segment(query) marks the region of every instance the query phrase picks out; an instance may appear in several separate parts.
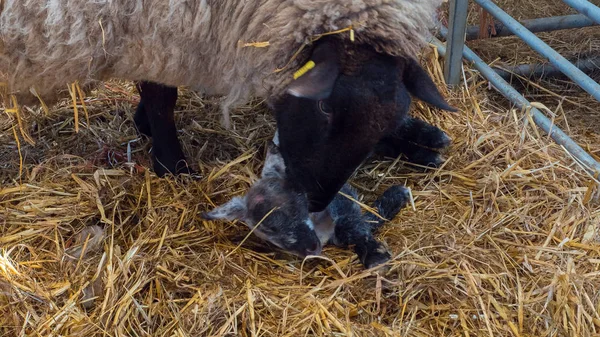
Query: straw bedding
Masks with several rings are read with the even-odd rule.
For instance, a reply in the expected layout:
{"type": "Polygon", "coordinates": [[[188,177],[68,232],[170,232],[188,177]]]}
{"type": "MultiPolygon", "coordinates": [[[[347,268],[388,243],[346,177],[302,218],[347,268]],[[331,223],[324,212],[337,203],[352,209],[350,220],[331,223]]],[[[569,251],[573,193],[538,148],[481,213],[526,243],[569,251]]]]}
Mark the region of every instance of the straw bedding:
{"type": "MultiPolygon", "coordinates": [[[[0,119],[0,335],[5,336],[533,336],[597,336],[600,331],[600,194],[598,181],[584,172],[567,153],[524,119],[521,111],[510,110],[489,92],[484,82],[466,67],[468,87],[446,95],[462,112],[454,114],[433,111],[417,102],[412,112],[447,131],[454,141],[444,168],[420,173],[404,161],[378,158],[364,165],[351,181],[369,203],[390,184],[405,183],[411,187],[415,206],[404,210],[378,233],[395,255],[386,273],[365,272],[352,252],[331,247],[324,250],[324,258],[303,261],[282,253],[252,237],[246,238],[247,230],[240,224],[204,222],[198,213],[246,190],[259,172],[266,142],[273,134],[273,121],[261,102],[254,102],[232,113],[233,130],[227,131],[220,126],[219,98],[202,98],[188,91],[179,99],[176,116],[185,153],[203,179],[158,179],[149,170],[149,143],[135,134],[132,117],[138,97],[129,82],[108,82],[85,99],[90,123],[81,118],[79,133],[74,131],[72,102],[63,101],[46,115],[41,108],[31,109],[22,123],[36,142],[35,147],[24,141],[14,119],[0,119]]],[[[600,144],[594,134],[584,138],[586,128],[570,124],[581,145],[600,158],[600,144]]],[[[430,53],[422,61],[438,84],[442,85],[440,62],[430,53]]]]}

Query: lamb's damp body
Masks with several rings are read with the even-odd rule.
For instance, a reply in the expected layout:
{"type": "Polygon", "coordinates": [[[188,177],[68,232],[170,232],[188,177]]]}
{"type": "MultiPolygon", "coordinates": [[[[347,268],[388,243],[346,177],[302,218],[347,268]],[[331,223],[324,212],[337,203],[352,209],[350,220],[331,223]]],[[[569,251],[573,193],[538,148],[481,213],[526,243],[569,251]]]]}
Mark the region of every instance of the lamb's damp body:
{"type": "Polygon", "coordinates": [[[306,195],[297,192],[286,180],[284,163],[275,144],[270,145],[261,177],[250,189],[247,195],[235,198],[203,215],[207,219],[241,220],[252,229],[256,235],[291,253],[301,256],[320,254],[322,247],[328,244],[344,247],[353,246],[360,260],[367,269],[389,261],[390,255],[383,243],[374,238],[373,233],[384,223],[384,219],[393,219],[407,203],[409,194],[404,186],[391,186],[374,203],[378,215],[368,212],[363,215],[357,202],[358,194],[350,185],[345,184],[341,191],[344,195],[338,194],[323,212],[309,213],[306,195]]]}
{"type": "Polygon", "coordinates": [[[368,269],[388,261],[391,256],[384,244],[372,236],[384,223],[385,219],[391,220],[406,206],[409,199],[409,193],[405,187],[397,185],[388,188],[373,204],[377,214],[369,212],[362,213],[360,207],[355,201],[348,198],[358,199],[358,193],[347,183],[340,191],[346,195],[338,194],[324,212],[310,214],[313,220],[315,231],[321,241],[322,245],[331,244],[344,248],[352,245],[362,264],[368,269]]]}

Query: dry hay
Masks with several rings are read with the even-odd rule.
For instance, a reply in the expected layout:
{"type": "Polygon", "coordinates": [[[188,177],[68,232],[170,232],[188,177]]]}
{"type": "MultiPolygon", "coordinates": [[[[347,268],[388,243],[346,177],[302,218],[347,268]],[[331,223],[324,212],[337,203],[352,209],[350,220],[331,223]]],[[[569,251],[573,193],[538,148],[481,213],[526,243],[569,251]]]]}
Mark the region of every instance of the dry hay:
{"type": "MultiPolygon", "coordinates": [[[[450,102],[462,111],[455,114],[433,111],[417,102],[412,113],[446,130],[454,140],[445,167],[420,173],[403,161],[377,159],[364,165],[352,180],[369,202],[390,184],[404,183],[412,188],[415,204],[383,227],[378,236],[386,241],[394,255],[386,275],[363,270],[351,251],[329,247],[324,250],[325,259],[300,261],[252,237],[245,240],[247,229],[241,224],[205,222],[198,213],[234,195],[244,192],[260,170],[266,141],[273,135],[273,121],[259,101],[232,114],[233,131],[224,131],[219,124],[218,100],[186,92],[178,103],[176,117],[185,154],[203,179],[159,179],[149,172],[149,143],[135,134],[132,117],[138,97],[129,83],[110,82],[85,99],[91,124],[80,118],[81,127],[76,135],[70,101],[53,108],[47,117],[40,109],[28,111],[26,125],[37,145],[33,147],[21,139],[19,152],[15,139],[14,120],[3,118],[0,123],[0,222],[0,336],[333,336],[597,336],[600,331],[600,195],[598,182],[585,173],[569,155],[529,123],[524,123],[523,112],[505,108],[491,100],[485,82],[467,67],[468,87],[451,94],[450,102]],[[19,175],[21,153],[24,173],[19,175]]],[[[431,56],[423,60],[438,84],[442,85],[440,62],[431,56]]],[[[581,144],[600,157],[600,144],[582,139],[581,144]]]]}

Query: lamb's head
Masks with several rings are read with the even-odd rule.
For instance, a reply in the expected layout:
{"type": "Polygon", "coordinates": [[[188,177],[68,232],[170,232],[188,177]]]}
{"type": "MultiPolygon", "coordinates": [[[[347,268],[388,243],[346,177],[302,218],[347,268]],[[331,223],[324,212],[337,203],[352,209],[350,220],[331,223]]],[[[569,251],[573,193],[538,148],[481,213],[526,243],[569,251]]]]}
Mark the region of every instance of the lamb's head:
{"type": "Polygon", "coordinates": [[[291,83],[282,97],[271,103],[276,113],[280,150],[287,166],[288,178],[306,191],[309,201],[309,211],[314,212],[323,211],[346,181],[369,154],[381,138],[385,136],[408,111],[411,99],[409,93],[435,106],[448,110],[454,110],[443,99],[432,80],[413,58],[397,57],[377,52],[373,46],[357,43],[344,43],[334,37],[319,39],[312,50],[306,72],[291,83]]]}
{"type": "Polygon", "coordinates": [[[308,206],[308,201],[305,193],[291,185],[285,178],[285,166],[282,158],[276,146],[270,145],[261,176],[244,197],[235,197],[226,203],[204,214],[204,218],[212,220],[216,219],[239,220],[246,224],[259,237],[273,244],[286,251],[302,257],[309,255],[316,255],[320,254],[322,247],[321,243],[314,230],[313,223],[309,217],[308,206]]]}

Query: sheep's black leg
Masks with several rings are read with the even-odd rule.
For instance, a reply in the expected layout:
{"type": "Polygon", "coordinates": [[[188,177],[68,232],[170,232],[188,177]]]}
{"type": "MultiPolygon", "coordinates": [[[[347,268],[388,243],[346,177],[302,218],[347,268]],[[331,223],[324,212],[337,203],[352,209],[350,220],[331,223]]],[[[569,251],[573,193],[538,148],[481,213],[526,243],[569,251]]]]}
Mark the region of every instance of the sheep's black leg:
{"type": "Polygon", "coordinates": [[[153,138],[153,164],[155,173],[159,176],[163,176],[168,173],[177,174],[189,174],[193,172],[187,165],[184,155],[177,137],[177,132],[174,120],[174,110],[177,98],[177,88],[150,82],[138,82],[137,88],[141,98],[140,104],[136,113],[137,118],[136,122],[141,133],[145,127],[150,126],[145,130],[149,130],[153,138]],[[143,119],[144,112],[146,116],[147,125],[144,124],[143,119]]]}
{"type": "Polygon", "coordinates": [[[137,107],[134,117],[134,122],[137,129],[140,133],[148,137],[152,137],[152,134],[150,125],[146,111],[144,105],[144,101],[145,100],[141,99],[137,107]]]}
{"type": "Polygon", "coordinates": [[[398,127],[383,138],[376,146],[375,153],[390,157],[395,158],[402,154],[406,156],[409,161],[420,165],[437,167],[442,164],[444,160],[438,151],[450,145],[451,140],[442,130],[419,119],[407,117],[400,121],[398,127]]]}

